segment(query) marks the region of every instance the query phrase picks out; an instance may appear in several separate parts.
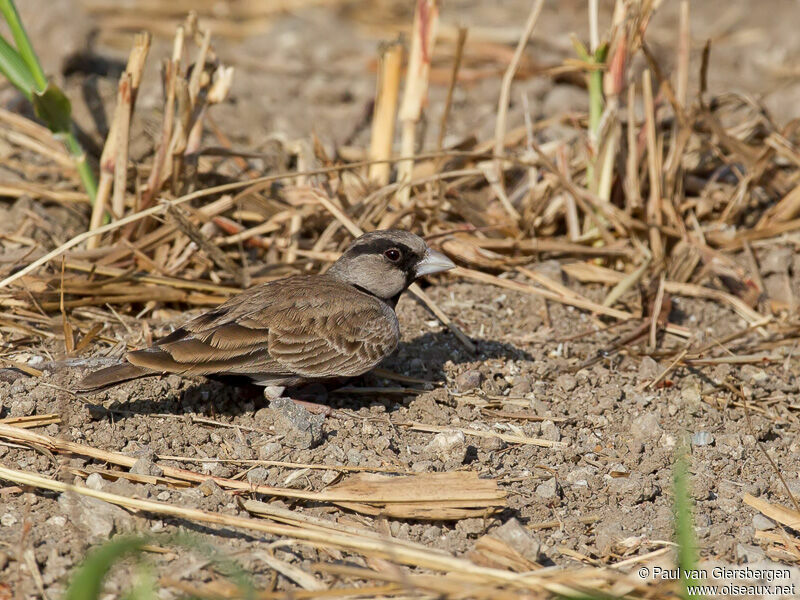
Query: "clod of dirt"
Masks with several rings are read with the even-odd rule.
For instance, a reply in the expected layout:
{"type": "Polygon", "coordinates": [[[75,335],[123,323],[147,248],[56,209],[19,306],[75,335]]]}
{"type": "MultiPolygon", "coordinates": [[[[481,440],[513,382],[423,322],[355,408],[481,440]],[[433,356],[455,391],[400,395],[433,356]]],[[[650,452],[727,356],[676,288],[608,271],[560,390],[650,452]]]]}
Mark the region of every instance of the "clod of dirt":
{"type": "Polygon", "coordinates": [[[475,369],[471,369],[460,374],[456,377],[455,383],[459,391],[463,392],[478,388],[481,384],[483,377],[481,372],[475,369]]]}
{"type": "Polygon", "coordinates": [[[464,433],[458,430],[440,432],[435,435],[427,446],[426,451],[440,458],[445,464],[454,463],[459,465],[463,463],[466,457],[467,450],[466,439],[464,433]]]}
{"type": "Polygon", "coordinates": [[[792,246],[777,246],[768,250],[760,262],[762,275],[780,274],[788,272],[789,268],[792,264],[794,250],[792,246]]]}
{"type": "Polygon", "coordinates": [[[555,478],[550,478],[536,487],[536,495],[545,500],[552,500],[561,497],[562,493],[561,487],[555,478]]]}
{"type": "Polygon", "coordinates": [[[142,454],[130,468],[130,473],[141,475],[154,476],[159,477],[163,475],[163,470],[154,463],[155,453],[150,449],[146,449],[140,453],[142,454]]]}
{"type": "Polygon", "coordinates": [[[692,446],[708,446],[714,444],[714,437],[711,433],[704,431],[700,431],[694,433],[691,440],[692,446]]]}
{"type": "Polygon", "coordinates": [[[559,388],[566,392],[569,392],[575,389],[578,383],[575,377],[571,374],[565,373],[557,377],[556,382],[559,388]]]}
{"type": "Polygon", "coordinates": [[[490,532],[489,535],[504,542],[527,559],[533,562],[538,562],[542,553],[542,542],[537,538],[515,518],[512,518],[504,524],[490,532]]]}
{"type": "Polygon", "coordinates": [[[107,540],[115,530],[122,531],[133,529],[133,523],[130,515],[120,508],[98,499],[81,496],[74,494],[63,493],[59,496],[58,503],[62,510],[69,516],[69,520],[88,535],[90,543],[97,543],[107,540]]]}
{"type": "Polygon", "coordinates": [[[654,380],[660,373],[661,369],[657,362],[651,356],[644,356],[641,361],[638,372],[640,380],[654,380]]]}
{"type": "Polygon", "coordinates": [[[99,473],[92,473],[87,476],[85,483],[86,487],[96,490],[101,490],[105,486],[105,482],[102,477],[99,473]]]}
{"type": "Polygon", "coordinates": [[[266,468],[262,467],[256,467],[248,472],[246,477],[248,482],[254,485],[261,485],[266,483],[268,478],[269,473],[266,468]]]}
{"type": "Polygon", "coordinates": [[[297,449],[311,449],[320,443],[323,438],[323,431],[324,415],[313,415],[306,409],[288,398],[280,397],[270,402],[269,408],[273,415],[275,431],[279,435],[284,436],[282,440],[284,444],[297,449]]]}
{"type": "Polygon", "coordinates": [[[658,416],[653,413],[646,413],[634,419],[631,424],[630,432],[634,440],[645,441],[658,439],[661,435],[663,430],[659,422],[658,416]]]}

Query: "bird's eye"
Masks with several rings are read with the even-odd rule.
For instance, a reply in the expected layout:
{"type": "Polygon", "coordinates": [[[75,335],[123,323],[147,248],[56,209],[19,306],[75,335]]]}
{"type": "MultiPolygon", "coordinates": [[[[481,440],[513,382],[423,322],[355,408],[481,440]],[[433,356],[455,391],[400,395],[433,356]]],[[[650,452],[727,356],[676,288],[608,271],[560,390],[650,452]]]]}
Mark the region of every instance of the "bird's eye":
{"type": "Polygon", "coordinates": [[[391,262],[396,262],[400,260],[401,256],[401,252],[396,248],[390,248],[384,252],[384,256],[391,262]]]}

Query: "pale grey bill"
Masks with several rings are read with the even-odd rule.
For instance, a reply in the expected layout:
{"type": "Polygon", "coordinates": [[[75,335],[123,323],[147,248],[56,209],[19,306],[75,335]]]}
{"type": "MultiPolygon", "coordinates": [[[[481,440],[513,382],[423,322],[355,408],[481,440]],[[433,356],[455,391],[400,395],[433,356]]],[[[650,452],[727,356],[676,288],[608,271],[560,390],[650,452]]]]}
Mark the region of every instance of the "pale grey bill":
{"type": "Polygon", "coordinates": [[[426,252],[423,258],[417,265],[415,271],[416,276],[419,277],[437,273],[455,268],[457,266],[447,256],[440,252],[429,248],[426,252]]]}

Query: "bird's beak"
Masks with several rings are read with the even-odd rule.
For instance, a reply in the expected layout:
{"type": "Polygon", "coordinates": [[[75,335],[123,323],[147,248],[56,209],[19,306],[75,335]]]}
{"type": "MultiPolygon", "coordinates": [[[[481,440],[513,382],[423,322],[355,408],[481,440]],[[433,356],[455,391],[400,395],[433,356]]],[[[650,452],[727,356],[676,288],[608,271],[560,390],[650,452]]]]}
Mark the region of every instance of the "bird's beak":
{"type": "Polygon", "coordinates": [[[428,248],[422,260],[416,265],[415,274],[417,278],[426,275],[434,274],[452,269],[456,267],[452,260],[442,253],[438,251],[428,248]]]}

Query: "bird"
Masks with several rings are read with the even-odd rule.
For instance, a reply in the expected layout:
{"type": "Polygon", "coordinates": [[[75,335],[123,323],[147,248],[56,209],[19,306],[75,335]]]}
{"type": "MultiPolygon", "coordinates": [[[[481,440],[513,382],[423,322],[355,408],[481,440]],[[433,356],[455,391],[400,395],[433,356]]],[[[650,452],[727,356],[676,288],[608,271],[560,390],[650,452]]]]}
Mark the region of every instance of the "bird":
{"type": "Polygon", "coordinates": [[[213,309],[189,321],[146,348],[128,352],[118,363],[88,374],[78,384],[76,392],[95,392],[138,378],[170,374],[245,380],[280,394],[285,388],[354,377],[368,372],[394,352],[400,340],[400,328],[395,309],[401,294],[418,278],[452,269],[456,266],[446,255],[429,247],[422,238],[410,232],[396,229],[369,232],[357,237],[324,274],[296,275],[264,283],[246,290],[213,309]]]}

